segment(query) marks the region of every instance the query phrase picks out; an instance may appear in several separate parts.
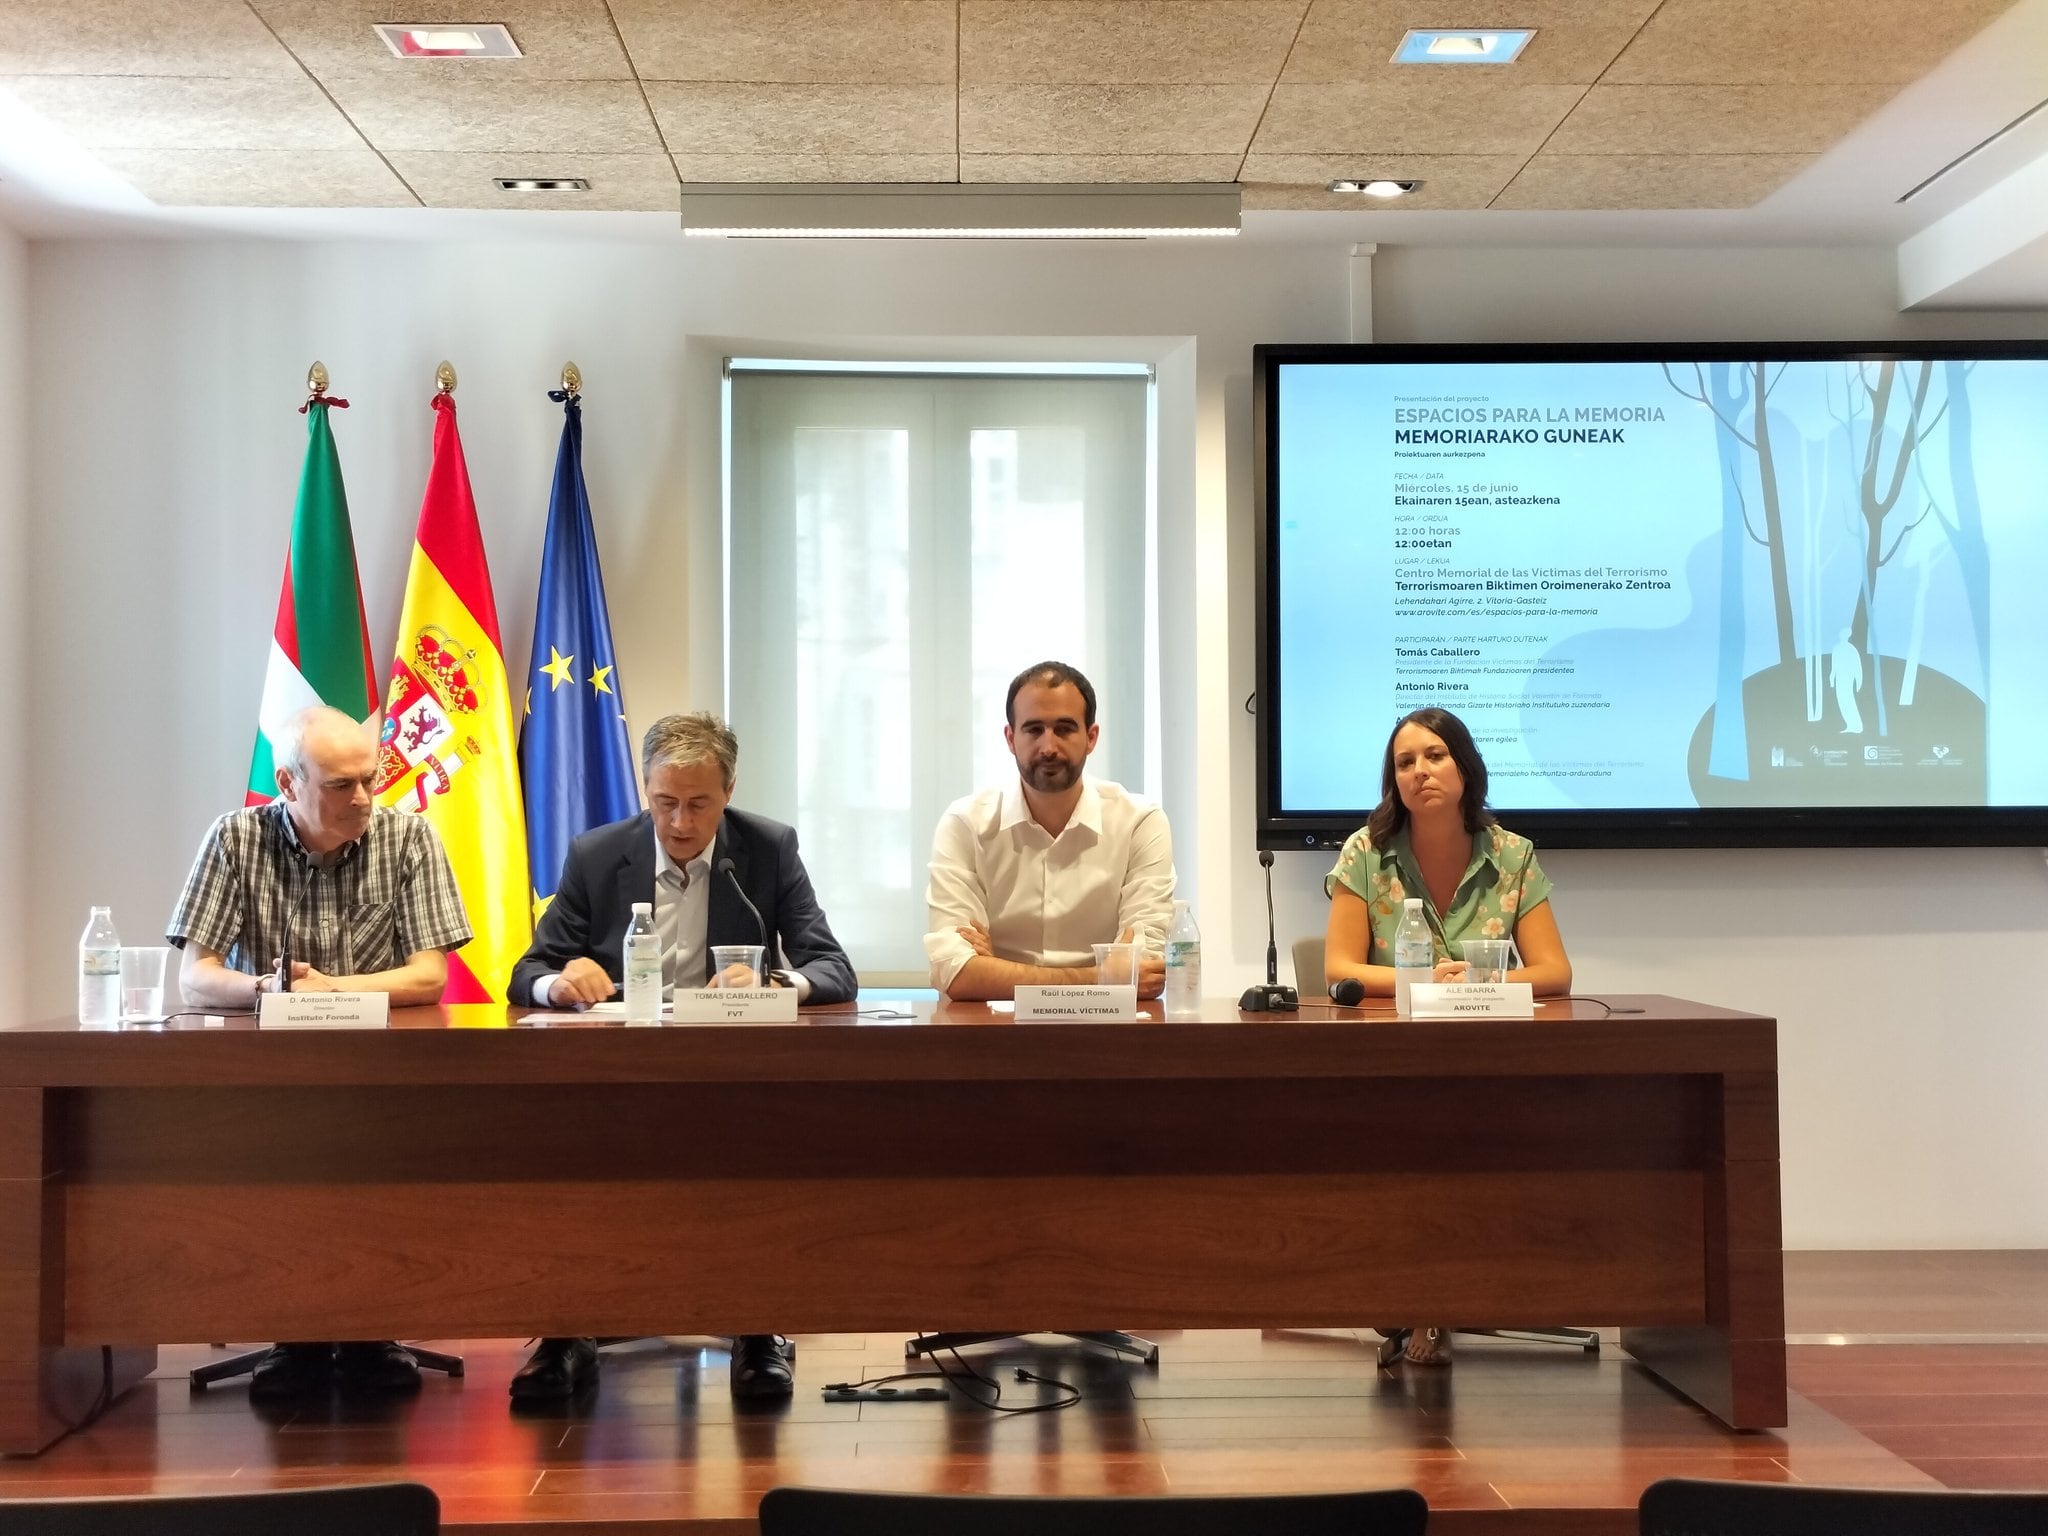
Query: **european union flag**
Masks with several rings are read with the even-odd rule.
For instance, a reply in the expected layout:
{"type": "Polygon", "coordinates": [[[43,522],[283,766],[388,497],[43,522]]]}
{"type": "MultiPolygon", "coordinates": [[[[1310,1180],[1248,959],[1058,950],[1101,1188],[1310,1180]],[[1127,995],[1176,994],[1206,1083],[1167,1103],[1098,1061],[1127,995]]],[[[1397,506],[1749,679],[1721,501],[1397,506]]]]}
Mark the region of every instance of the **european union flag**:
{"type": "Polygon", "coordinates": [[[640,809],[600,565],[581,464],[582,430],[579,396],[552,390],[549,397],[565,405],[565,420],[556,463],[538,592],[524,723],[519,743],[535,919],[552,900],[570,841],[584,830],[633,815],[640,809]]]}

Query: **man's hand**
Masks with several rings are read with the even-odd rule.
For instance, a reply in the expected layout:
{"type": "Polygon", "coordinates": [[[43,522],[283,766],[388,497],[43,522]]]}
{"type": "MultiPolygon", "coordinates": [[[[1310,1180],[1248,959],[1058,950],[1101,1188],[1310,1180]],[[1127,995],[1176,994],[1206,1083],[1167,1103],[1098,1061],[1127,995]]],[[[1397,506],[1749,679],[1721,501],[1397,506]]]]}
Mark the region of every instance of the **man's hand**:
{"type": "Polygon", "coordinates": [[[985,924],[977,922],[956,929],[957,933],[970,945],[976,955],[986,958],[994,958],[994,952],[988,930],[985,924]]]}
{"type": "Polygon", "coordinates": [[[617,988],[603,967],[588,957],[576,957],[569,962],[551,983],[548,1001],[550,1006],[584,1008],[615,996],[617,988]]]}
{"type": "Polygon", "coordinates": [[[753,989],[759,986],[756,974],[750,967],[742,964],[728,965],[723,971],[710,976],[706,986],[713,989],[753,989]]]}
{"type": "Polygon", "coordinates": [[[333,992],[346,990],[338,979],[316,970],[306,963],[293,962],[290,990],[303,993],[320,992],[333,992]]]}

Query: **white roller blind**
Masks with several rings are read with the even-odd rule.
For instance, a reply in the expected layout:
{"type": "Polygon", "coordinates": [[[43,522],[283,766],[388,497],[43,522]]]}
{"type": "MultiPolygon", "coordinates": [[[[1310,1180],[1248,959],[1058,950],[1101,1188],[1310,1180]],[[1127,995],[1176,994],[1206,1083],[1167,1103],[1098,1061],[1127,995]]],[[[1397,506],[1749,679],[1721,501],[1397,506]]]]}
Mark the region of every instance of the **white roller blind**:
{"type": "Polygon", "coordinates": [[[1008,681],[1029,663],[1056,658],[1079,667],[1097,688],[1103,734],[1089,771],[1145,792],[1149,538],[1146,377],[942,377],[751,372],[735,368],[729,393],[727,543],[728,715],[742,741],[737,803],[796,825],[807,865],[835,931],[862,973],[924,972],[925,871],[936,819],[951,799],[1016,775],[1001,738],[1008,681]]]}

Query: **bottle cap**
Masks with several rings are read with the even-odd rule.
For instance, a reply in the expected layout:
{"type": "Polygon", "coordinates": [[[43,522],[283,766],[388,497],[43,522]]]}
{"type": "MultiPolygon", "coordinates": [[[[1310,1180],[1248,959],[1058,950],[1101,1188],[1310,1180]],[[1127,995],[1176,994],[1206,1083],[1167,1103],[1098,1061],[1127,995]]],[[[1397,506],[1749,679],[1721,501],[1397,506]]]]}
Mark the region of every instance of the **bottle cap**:
{"type": "Polygon", "coordinates": [[[1421,898],[1405,898],[1404,903],[1404,911],[1420,912],[1422,905],[1421,898]]]}
{"type": "Polygon", "coordinates": [[[635,914],[651,913],[654,905],[650,902],[634,902],[631,909],[635,914]]]}

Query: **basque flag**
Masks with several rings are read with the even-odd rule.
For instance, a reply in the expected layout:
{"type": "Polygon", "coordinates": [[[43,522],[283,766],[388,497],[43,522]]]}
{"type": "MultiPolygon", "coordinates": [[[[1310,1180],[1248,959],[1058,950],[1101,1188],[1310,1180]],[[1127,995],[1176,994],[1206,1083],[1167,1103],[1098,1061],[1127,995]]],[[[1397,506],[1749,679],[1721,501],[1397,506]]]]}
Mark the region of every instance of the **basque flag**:
{"type": "Polygon", "coordinates": [[[565,404],[565,418],[555,469],[539,584],[524,720],[519,743],[535,921],[552,901],[570,840],[588,829],[631,816],[640,809],[599,559],[581,463],[582,431],[580,397],[556,389],[549,397],[565,404]]]}
{"type": "Polygon", "coordinates": [[[378,691],[364,612],[347,502],[329,418],[330,408],[347,408],[348,401],[317,393],[301,409],[308,418],[308,440],[268,659],[245,805],[266,804],[278,794],[273,743],[295,713],[323,702],[367,723],[378,715],[378,691]]]}

